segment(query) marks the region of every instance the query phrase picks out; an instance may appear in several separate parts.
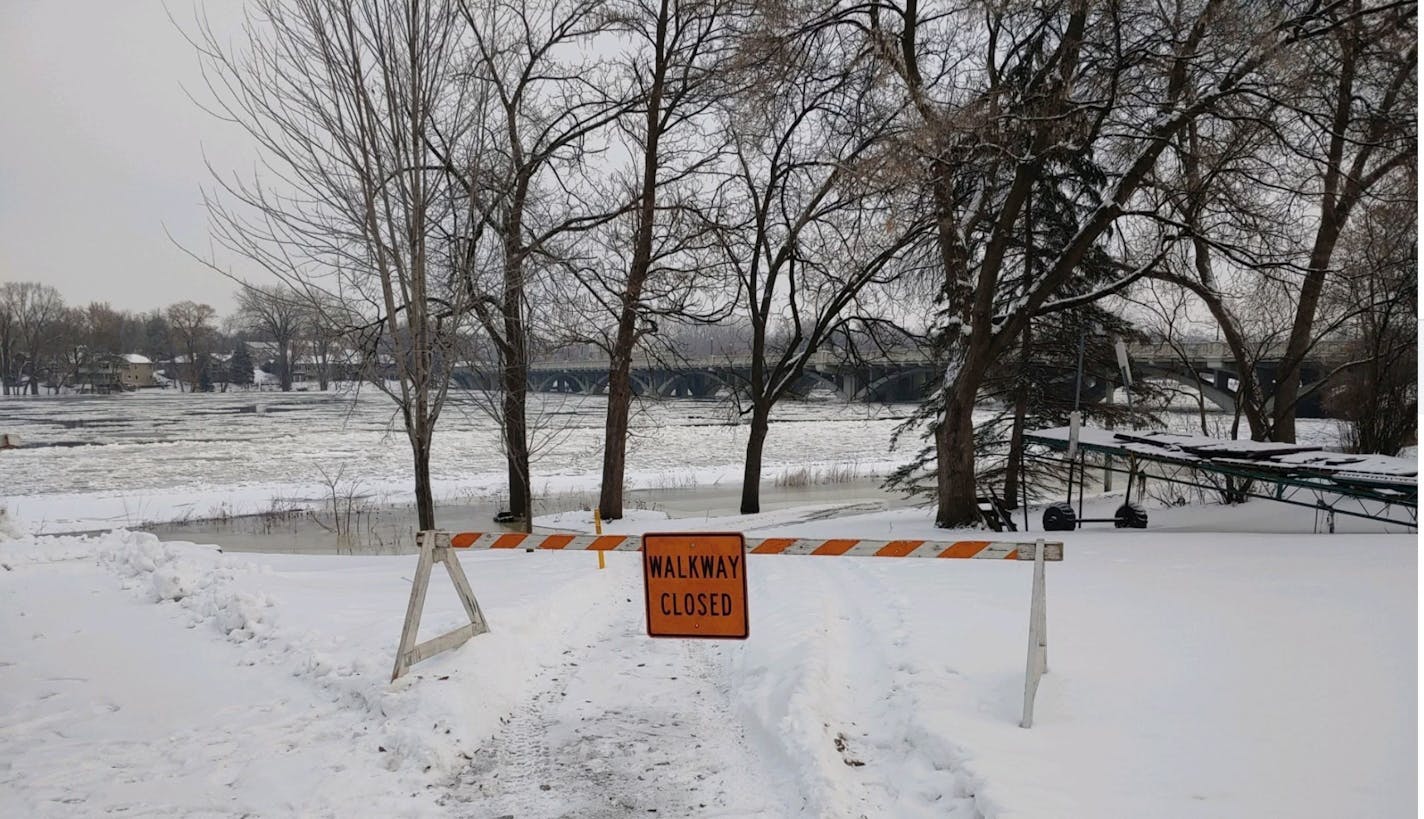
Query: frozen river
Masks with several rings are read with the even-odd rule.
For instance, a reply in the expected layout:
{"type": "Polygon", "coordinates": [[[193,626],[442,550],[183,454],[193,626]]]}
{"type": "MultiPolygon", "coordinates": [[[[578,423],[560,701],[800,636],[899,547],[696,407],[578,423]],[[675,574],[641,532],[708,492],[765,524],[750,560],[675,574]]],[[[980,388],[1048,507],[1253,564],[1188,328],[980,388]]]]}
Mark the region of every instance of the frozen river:
{"type": "MultiPolygon", "coordinates": [[[[73,396],[0,399],[0,431],[18,438],[22,448],[0,452],[0,499],[17,515],[48,531],[140,525],[151,522],[225,517],[322,504],[331,491],[327,478],[339,475],[339,492],[357,494],[373,505],[411,501],[411,456],[404,432],[390,398],[369,388],[354,392],[184,394],[159,390],[112,396],[73,396]]],[[[735,508],[748,429],[725,400],[674,399],[636,404],[628,456],[629,502],[677,506],[688,493],[727,512],[735,508]]],[[[785,402],[775,414],[764,457],[763,489],[772,505],[785,477],[808,471],[813,478],[837,472],[836,501],[886,497],[875,478],[909,459],[921,442],[910,438],[892,450],[891,436],[914,409],[911,405],[849,404],[830,400],[785,402]]],[[[534,445],[533,476],[537,513],[590,504],[600,476],[605,403],[603,396],[565,396],[531,395],[534,445]]],[[[505,496],[505,472],[496,423],[461,394],[439,419],[431,473],[437,496],[447,507],[465,505],[480,519],[505,496]]],[[[1168,426],[1189,428],[1196,422],[1189,413],[1169,413],[1168,426]]],[[[1317,434],[1333,429],[1333,421],[1306,425],[1317,434]]]]}
{"type": "MultiPolygon", "coordinates": [[[[0,400],[0,431],[17,437],[23,447],[0,453],[0,497],[124,492],[146,496],[193,491],[309,495],[344,467],[344,480],[358,479],[363,493],[396,499],[409,491],[411,454],[391,399],[369,388],[358,392],[188,394],[154,391],[123,395],[0,400]]],[[[727,401],[676,399],[635,405],[628,456],[630,488],[669,488],[739,481],[748,429],[727,401]]],[[[912,407],[828,402],[787,402],[774,417],[764,459],[769,483],[783,471],[807,466],[877,472],[905,456],[890,452],[890,437],[912,407]]],[[[532,395],[535,454],[533,468],[536,495],[586,489],[600,472],[605,404],[603,396],[532,395]]],[[[458,399],[441,416],[435,438],[431,477],[444,497],[469,499],[503,494],[504,468],[497,425],[474,404],[458,399]]]]}

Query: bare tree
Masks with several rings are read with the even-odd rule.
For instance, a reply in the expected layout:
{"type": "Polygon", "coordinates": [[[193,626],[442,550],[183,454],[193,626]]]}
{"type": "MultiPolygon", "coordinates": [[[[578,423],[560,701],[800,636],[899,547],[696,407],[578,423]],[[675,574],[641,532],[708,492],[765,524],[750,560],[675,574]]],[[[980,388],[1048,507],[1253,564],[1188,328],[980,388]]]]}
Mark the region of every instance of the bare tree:
{"type": "Polygon", "coordinates": [[[502,396],[498,413],[507,465],[511,515],[529,526],[532,510],[527,396],[530,358],[530,280],[578,265],[567,243],[576,235],[613,220],[619,211],[608,212],[569,193],[584,173],[596,136],[622,114],[628,103],[611,96],[607,62],[596,55],[592,40],[609,26],[605,0],[550,0],[472,4],[462,0],[460,7],[472,58],[463,75],[476,102],[451,132],[430,135],[446,171],[460,183],[458,206],[445,226],[464,295],[498,356],[502,396]]]}
{"type": "Polygon", "coordinates": [[[0,286],[0,394],[7,396],[11,394],[11,388],[15,380],[15,364],[18,319],[16,307],[18,284],[13,282],[2,282],[0,286]]]}
{"type": "MultiPolygon", "coordinates": [[[[1223,107],[1222,116],[1195,120],[1180,132],[1168,153],[1176,162],[1176,172],[1159,168],[1154,181],[1166,211],[1182,228],[1187,240],[1167,256],[1149,275],[1191,293],[1208,311],[1237,365],[1236,417],[1246,419],[1252,440],[1270,439],[1269,399],[1258,375],[1259,366],[1274,344],[1276,335],[1258,321],[1262,286],[1269,271],[1285,264],[1273,248],[1290,244],[1298,232],[1282,198],[1271,159],[1269,122],[1277,107],[1272,98],[1235,100],[1233,105],[1223,107]]],[[[1233,438],[1240,423],[1233,422],[1233,438]]]]}
{"type": "Polygon", "coordinates": [[[107,302],[93,302],[84,308],[84,320],[89,337],[89,343],[97,353],[116,355],[136,351],[138,343],[138,323],[134,316],[126,311],[115,310],[107,302]]]}
{"type": "Polygon", "coordinates": [[[758,512],[762,454],[774,405],[797,387],[816,353],[842,330],[876,312],[857,309],[873,287],[887,283],[902,271],[902,253],[923,235],[929,224],[912,216],[898,192],[901,182],[885,169],[894,162],[892,137],[897,121],[893,104],[886,109],[872,68],[848,53],[836,30],[824,30],[813,35],[772,42],[743,56],[745,74],[736,80],[750,90],[724,107],[725,127],[732,137],[733,156],[717,193],[721,245],[739,284],[739,299],[751,329],[750,370],[738,394],[745,397],[750,421],[740,511],[745,514],[758,512]]]}
{"type": "Polygon", "coordinates": [[[85,309],[80,308],[66,308],[55,323],[53,363],[51,370],[51,384],[57,388],[67,385],[82,389],[87,384],[92,389],[99,386],[93,382],[95,366],[102,353],[94,345],[85,309]]]}
{"type": "Polygon", "coordinates": [[[8,283],[5,295],[14,346],[12,353],[13,379],[19,384],[27,375],[30,395],[38,395],[41,375],[56,355],[55,343],[65,309],[62,297],[54,287],[36,282],[8,283]]]}
{"type": "MultiPolygon", "coordinates": [[[[1322,304],[1320,295],[1335,272],[1334,250],[1354,211],[1402,175],[1416,145],[1412,3],[1373,7],[1354,1],[1323,6],[1316,21],[1323,34],[1301,42],[1277,64],[1258,92],[1231,100],[1180,131],[1170,152],[1177,169],[1159,170],[1156,183],[1188,241],[1189,251],[1151,274],[1189,290],[1208,309],[1238,364],[1237,402],[1255,440],[1293,440],[1296,408],[1325,384],[1302,384],[1303,366],[1321,342],[1350,318],[1345,303],[1322,304]],[[1262,383],[1257,364],[1269,358],[1275,368],[1275,384],[1262,383]],[[1262,317],[1286,316],[1287,325],[1263,327],[1262,317]]],[[[1358,357],[1348,367],[1364,366],[1358,357]]]]}
{"type": "Polygon", "coordinates": [[[628,231],[614,231],[619,240],[631,239],[627,247],[609,247],[612,264],[591,264],[579,278],[602,313],[610,314],[617,324],[607,335],[572,334],[603,347],[609,355],[608,395],[599,509],[606,519],[622,518],[626,450],[633,390],[631,376],[634,350],[664,322],[714,319],[718,312],[695,302],[698,283],[710,284],[712,270],[702,264],[708,235],[707,220],[699,213],[694,179],[718,154],[722,146],[707,134],[708,108],[727,86],[718,84],[717,68],[725,63],[732,32],[727,19],[732,13],[732,0],[626,0],[614,8],[614,30],[628,34],[635,43],[622,73],[634,101],[629,117],[619,123],[637,158],[637,179],[630,180],[632,212],[628,231]]]}
{"type": "Polygon", "coordinates": [[[453,76],[460,20],[455,1],[375,0],[353,3],[336,0],[258,0],[249,14],[241,50],[233,50],[201,22],[196,37],[217,114],[241,127],[258,146],[270,175],[249,180],[219,178],[220,192],[206,197],[215,236],[224,247],[255,262],[315,303],[318,293],[343,305],[344,337],[360,352],[369,380],[394,400],[411,446],[419,524],[424,530],[436,525],[429,467],[434,431],[447,395],[453,348],[469,308],[463,289],[454,286],[455,259],[440,227],[448,209],[446,162],[436,151],[440,118],[463,119],[467,102],[453,76]]]}
{"type": "MultiPolygon", "coordinates": [[[[1324,401],[1345,421],[1346,443],[1352,451],[1393,455],[1417,437],[1418,405],[1417,387],[1418,353],[1417,210],[1410,198],[1400,197],[1395,201],[1379,203],[1363,209],[1340,239],[1345,261],[1324,297],[1339,302],[1351,318],[1343,331],[1351,357],[1364,362],[1336,378],[1324,401]]],[[[1412,177],[1404,187],[1414,189],[1412,177]]]]}
{"type": "Polygon", "coordinates": [[[839,4],[819,25],[847,26],[863,34],[865,46],[896,79],[915,120],[921,184],[930,192],[943,275],[945,375],[943,419],[937,431],[938,526],[973,525],[978,517],[972,415],[984,376],[1016,343],[1034,316],[1087,303],[1123,289],[1157,267],[1176,237],[1175,231],[1138,226],[1152,205],[1140,196],[1165,150],[1187,126],[1237,97],[1263,91],[1277,62],[1308,40],[1329,35],[1340,21],[1324,17],[1320,4],[1285,7],[1207,3],[1189,10],[1139,3],[1093,6],[1080,2],[1041,7],[987,4],[944,10],[894,2],[871,5],[839,4]],[[1101,179],[1083,178],[1074,192],[1076,228],[1061,241],[1041,247],[1045,271],[1011,306],[995,304],[1022,212],[1044,172],[1086,161],[1101,163],[1101,179]],[[1112,281],[1075,296],[1062,293],[1089,254],[1106,248],[1113,237],[1120,274],[1112,281]],[[1132,244],[1120,240],[1131,229],[1132,244]]]}
{"type": "Polygon", "coordinates": [[[281,286],[266,286],[246,285],[238,291],[238,321],[249,331],[274,344],[276,349],[276,364],[280,387],[283,392],[291,390],[294,353],[294,345],[303,335],[303,320],[309,312],[308,306],[298,292],[281,286]]]}
{"type": "Polygon", "coordinates": [[[198,391],[203,369],[211,352],[216,330],[212,322],[216,316],[216,310],[209,305],[188,301],[177,302],[166,309],[166,317],[176,345],[182,352],[184,360],[179,364],[177,375],[181,387],[186,381],[189,392],[198,391]]]}
{"type": "MultiPolygon", "coordinates": [[[[1275,441],[1295,441],[1295,411],[1300,399],[1302,364],[1320,335],[1315,321],[1327,280],[1334,269],[1335,250],[1353,213],[1394,177],[1406,172],[1417,151],[1417,7],[1412,3],[1386,4],[1379,10],[1361,0],[1326,4],[1318,23],[1330,32],[1305,43],[1300,55],[1307,68],[1304,82],[1296,84],[1281,146],[1300,155],[1310,166],[1309,182],[1302,189],[1303,196],[1318,197],[1315,231],[1301,279],[1295,314],[1274,389],[1272,432],[1275,441]]],[[[1417,190],[1411,186],[1406,195],[1413,200],[1417,190]]]]}
{"type": "Polygon", "coordinates": [[[354,323],[347,308],[340,302],[325,294],[315,293],[312,301],[301,304],[301,314],[297,324],[302,328],[301,341],[310,355],[320,391],[330,390],[333,381],[347,379],[351,368],[350,351],[345,345],[344,328],[354,323]]]}

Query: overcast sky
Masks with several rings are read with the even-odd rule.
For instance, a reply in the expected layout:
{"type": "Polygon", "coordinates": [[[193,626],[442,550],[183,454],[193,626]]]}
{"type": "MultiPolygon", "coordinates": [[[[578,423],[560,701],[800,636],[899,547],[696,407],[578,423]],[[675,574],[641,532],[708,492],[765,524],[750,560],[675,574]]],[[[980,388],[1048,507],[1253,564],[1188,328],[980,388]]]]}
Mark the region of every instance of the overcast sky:
{"type": "MultiPolygon", "coordinates": [[[[165,228],[185,244],[207,251],[207,227],[199,192],[211,180],[203,162],[204,152],[224,167],[240,167],[247,142],[237,133],[198,108],[184,93],[185,86],[196,93],[203,89],[194,52],[169,20],[161,0],[0,0],[0,95],[5,113],[0,118],[0,281],[36,280],[56,286],[71,305],[105,300],[118,308],[146,310],[186,298],[210,303],[224,313],[232,308],[233,283],[189,258],[165,236],[165,228]]],[[[192,20],[192,0],[168,1],[179,21],[192,20]]],[[[240,2],[208,3],[226,15],[231,28],[240,2]]]]}

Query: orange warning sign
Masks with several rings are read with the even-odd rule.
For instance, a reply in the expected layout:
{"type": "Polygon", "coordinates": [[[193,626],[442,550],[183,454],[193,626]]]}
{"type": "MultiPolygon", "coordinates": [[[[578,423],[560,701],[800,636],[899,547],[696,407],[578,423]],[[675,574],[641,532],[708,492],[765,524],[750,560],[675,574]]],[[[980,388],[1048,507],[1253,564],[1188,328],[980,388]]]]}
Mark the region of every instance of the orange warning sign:
{"type": "Polygon", "coordinates": [[[655,637],[716,638],[745,639],[749,632],[747,604],[744,540],[740,533],[693,533],[653,534],[643,534],[642,545],[648,635],[655,637]]]}

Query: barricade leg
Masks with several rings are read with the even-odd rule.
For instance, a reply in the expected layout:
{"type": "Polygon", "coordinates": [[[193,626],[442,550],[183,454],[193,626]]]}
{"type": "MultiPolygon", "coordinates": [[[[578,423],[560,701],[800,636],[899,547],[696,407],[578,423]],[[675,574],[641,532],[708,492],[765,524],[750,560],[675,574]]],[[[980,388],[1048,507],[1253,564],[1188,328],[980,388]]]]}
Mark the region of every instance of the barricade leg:
{"type": "Polygon", "coordinates": [[[433,539],[429,533],[423,531],[416,534],[419,554],[416,572],[412,579],[411,593],[396,656],[392,677],[393,681],[403,675],[410,665],[410,656],[419,627],[433,561],[433,539]]]}
{"type": "Polygon", "coordinates": [[[1047,659],[1045,557],[1044,541],[1040,539],[1035,545],[1035,550],[1031,600],[1027,658],[1026,663],[1024,700],[1021,727],[1032,728],[1035,697],[1041,676],[1047,672],[1047,659]]]}
{"type": "Polygon", "coordinates": [[[420,551],[415,575],[412,580],[411,593],[393,668],[392,681],[398,679],[414,664],[444,651],[458,647],[475,635],[488,632],[488,627],[478,603],[456,556],[449,547],[449,535],[443,532],[423,531],[417,533],[417,541],[420,551]],[[443,563],[470,622],[456,629],[421,643],[416,642],[432,570],[435,562],[443,563]]]}
{"type": "Polygon", "coordinates": [[[477,633],[485,633],[489,630],[473,591],[454,551],[447,548],[442,548],[441,562],[443,562],[468,616],[477,633]]]}

